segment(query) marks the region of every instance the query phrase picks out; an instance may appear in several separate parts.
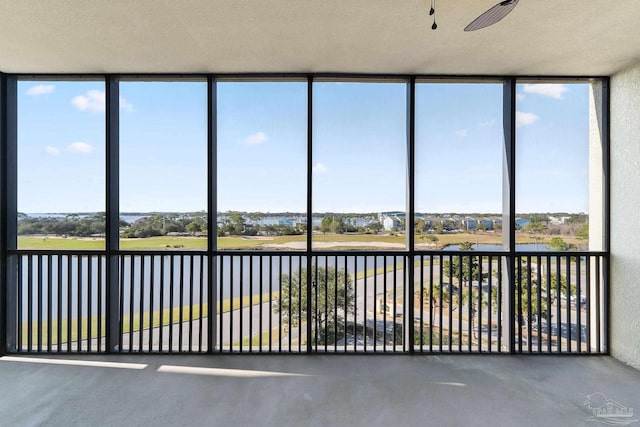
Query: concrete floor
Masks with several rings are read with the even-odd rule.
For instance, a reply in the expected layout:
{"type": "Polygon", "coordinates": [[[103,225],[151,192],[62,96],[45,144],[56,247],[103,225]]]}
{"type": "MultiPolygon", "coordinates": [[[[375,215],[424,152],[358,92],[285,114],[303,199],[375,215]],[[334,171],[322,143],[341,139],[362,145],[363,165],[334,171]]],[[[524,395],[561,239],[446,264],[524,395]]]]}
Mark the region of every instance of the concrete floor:
{"type": "Polygon", "coordinates": [[[640,372],[609,357],[493,356],[299,356],[70,356],[29,357],[21,356],[0,358],[0,426],[11,426],[298,426],[592,426],[605,424],[588,420],[592,413],[583,403],[588,396],[598,392],[628,408],[640,408],[640,372]]]}

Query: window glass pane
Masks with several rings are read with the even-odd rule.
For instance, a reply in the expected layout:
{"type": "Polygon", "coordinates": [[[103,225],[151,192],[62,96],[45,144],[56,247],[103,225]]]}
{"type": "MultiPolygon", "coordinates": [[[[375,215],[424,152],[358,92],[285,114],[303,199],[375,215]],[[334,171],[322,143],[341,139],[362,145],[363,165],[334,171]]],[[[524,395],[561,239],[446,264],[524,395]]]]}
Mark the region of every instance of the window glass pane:
{"type": "Polygon", "coordinates": [[[502,212],[502,166],[503,148],[502,107],[502,84],[467,84],[421,83],[416,85],[415,213],[415,249],[441,249],[456,250],[464,243],[470,243],[472,249],[501,250],[502,212]]]}
{"type": "Polygon", "coordinates": [[[105,228],[105,139],[104,82],[34,81],[19,81],[18,89],[18,249],[103,249],[105,228]]]}
{"type": "Polygon", "coordinates": [[[313,152],[313,248],[318,249],[358,248],[367,249],[405,249],[404,229],[406,202],[407,165],[406,112],[406,83],[372,83],[324,82],[314,83],[313,152]]]}
{"type": "Polygon", "coordinates": [[[218,103],[218,249],[304,249],[306,245],[306,211],[307,117],[307,86],[305,82],[220,82],[217,87],[218,103]]]}
{"type": "Polygon", "coordinates": [[[589,196],[589,84],[538,84],[517,84],[516,143],[517,170],[516,185],[516,238],[518,250],[567,250],[587,247],[589,196]]]}
{"type": "Polygon", "coordinates": [[[120,177],[121,249],[206,249],[207,245],[207,86],[206,82],[136,82],[120,83],[120,177]]]}

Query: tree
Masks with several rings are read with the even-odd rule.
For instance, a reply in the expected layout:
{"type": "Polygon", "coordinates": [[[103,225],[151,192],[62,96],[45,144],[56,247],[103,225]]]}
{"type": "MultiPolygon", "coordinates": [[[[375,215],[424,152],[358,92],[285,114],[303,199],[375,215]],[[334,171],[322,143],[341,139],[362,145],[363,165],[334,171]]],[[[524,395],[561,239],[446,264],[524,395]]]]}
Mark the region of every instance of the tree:
{"type": "Polygon", "coordinates": [[[327,232],[331,232],[333,230],[332,225],[333,227],[333,217],[331,216],[326,216],[321,220],[320,231],[321,231],[326,234],[327,232]]]}
{"type": "Polygon", "coordinates": [[[588,223],[584,223],[581,227],[577,232],[576,237],[581,240],[588,240],[589,238],[589,227],[588,223]]]}
{"type": "Polygon", "coordinates": [[[435,245],[435,246],[437,250],[437,242],[439,241],[438,237],[433,234],[422,234],[420,237],[420,239],[424,240],[433,245],[435,245]]]}
{"type": "MultiPolygon", "coordinates": [[[[559,277],[554,271],[549,274],[550,282],[547,284],[547,274],[541,274],[542,283],[538,283],[536,271],[540,266],[535,265],[530,265],[522,259],[516,277],[515,290],[516,288],[516,298],[515,302],[517,311],[522,306],[522,315],[521,319],[515,319],[518,323],[522,322],[527,323],[531,320],[528,316],[530,311],[533,317],[542,318],[549,320],[551,315],[547,299],[551,304],[558,303],[560,295],[567,295],[567,284],[566,277],[560,275],[559,277]],[[547,287],[551,293],[547,296],[547,287]]],[[[571,285],[570,291],[574,295],[576,290],[575,285],[571,285]]]]}
{"type": "MultiPolygon", "coordinates": [[[[454,292],[452,295],[457,307],[462,310],[462,306],[470,303],[472,315],[470,319],[474,338],[476,338],[475,318],[477,313],[478,291],[471,288],[471,298],[469,302],[469,287],[472,281],[479,281],[479,288],[481,291],[481,282],[487,277],[488,273],[482,272],[480,268],[481,257],[477,256],[460,255],[452,257],[451,261],[447,260],[443,262],[443,268],[444,274],[458,280],[460,287],[460,292],[454,292]],[[468,290],[464,290],[465,286],[468,290]]],[[[472,251],[473,247],[472,243],[464,241],[460,245],[460,251],[472,251]]]]}
{"type": "Polygon", "coordinates": [[[473,245],[471,242],[465,241],[461,243],[460,242],[459,249],[460,247],[460,251],[469,251],[473,250],[473,245]]]}
{"type": "Polygon", "coordinates": [[[311,292],[311,316],[307,312],[307,269],[303,268],[291,276],[285,274],[281,274],[281,288],[280,297],[275,306],[274,311],[282,314],[282,323],[289,327],[295,327],[310,319],[315,336],[324,343],[334,344],[334,331],[338,330],[338,336],[343,335],[346,326],[345,322],[346,314],[354,311],[354,282],[352,276],[348,275],[345,269],[338,269],[331,267],[319,267],[313,266],[311,270],[312,287],[311,292]]]}
{"type": "Polygon", "coordinates": [[[378,221],[374,221],[370,223],[365,227],[373,233],[378,233],[383,230],[383,225],[378,221]]]}
{"type": "Polygon", "coordinates": [[[538,249],[537,244],[542,238],[539,236],[547,230],[547,226],[544,222],[536,221],[532,221],[523,226],[522,231],[532,235],[532,240],[533,238],[535,244],[536,250],[538,249]]]}
{"type": "Polygon", "coordinates": [[[572,245],[564,241],[562,238],[558,237],[554,237],[552,238],[551,238],[548,247],[553,251],[567,251],[571,249],[572,245]]]}

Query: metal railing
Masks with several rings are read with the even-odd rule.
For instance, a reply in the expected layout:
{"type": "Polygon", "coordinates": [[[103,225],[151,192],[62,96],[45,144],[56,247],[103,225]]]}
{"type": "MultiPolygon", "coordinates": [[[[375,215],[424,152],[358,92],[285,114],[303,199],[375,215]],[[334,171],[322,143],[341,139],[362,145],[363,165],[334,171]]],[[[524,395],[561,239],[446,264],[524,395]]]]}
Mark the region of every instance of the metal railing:
{"type": "Polygon", "coordinates": [[[13,328],[8,331],[16,345],[12,352],[107,352],[109,315],[119,318],[115,351],[140,353],[157,352],[217,353],[232,352],[267,353],[443,353],[607,353],[607,257],[605,253],[574,252],[534,252],[528,253],[417,251],[412,253],[372,251],[293,252],[119,252],[115,257],[118,275],[107,282],[107,255],[100,252],[61,252],[24,250],[11,252],[9,259],[16,269],[14,298],[9,302],[13,328]],[[110,307],[107,303],[108,286],[117,286],[118,299],[110,307]]]}

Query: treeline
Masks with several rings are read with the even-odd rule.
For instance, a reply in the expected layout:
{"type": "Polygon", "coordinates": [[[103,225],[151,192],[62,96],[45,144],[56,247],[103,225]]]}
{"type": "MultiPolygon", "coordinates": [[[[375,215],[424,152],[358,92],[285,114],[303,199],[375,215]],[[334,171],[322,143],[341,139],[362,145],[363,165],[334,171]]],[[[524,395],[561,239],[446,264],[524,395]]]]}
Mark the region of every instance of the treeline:
{"type": "MultiPolygon", "coordinates": [[[[77,214],[72,214],[65,217],[52,217],[34,218],[23,215],[18,222],[18,235],[52,235],[78,237],[104,236],[106,229],[106,217],[104,213],[97,213],[87,216],[81,216],[77,214]]],[[[194,235],[207,232],[207,219],[205,213],[190,213],[188,214],[169,214],[163,215],[157,214],[141,218],[131,223],[125,221],[121,219],[119,225],[122,237],[147,237],[168,235],[172,233],[194,235]]]]}
{"type": "Polygon", "coordinates": [[[327,215],[322,218],[321,223],[317,230],[326,233],[334,233],[338,234],[351,233],[377,233],[383,229],[383,225],[377,221],[373,221],[362,227],[357,227],[351,219],[343,215],[327,215]]]}
{"type": "MultiPolygon", "coordinates": [[[[154,214],[140,218],[133,222],[129,223],[123,220],[119,222],[120,233],[123,238],[141,238],[158,236],[179,235],[204,236],[208,231],[208,220],[205,212],[181,213],[154,214]]],[[[86,216],[82,216],[78,214],[71,214],[64,217],[50,217],[34,218],[21,214],[18,223],[18,235],[52,235],[76,237],[104,236],[106,228],[106,217],[104,213],[97,213],[86,216]]],[[[306,230],[306,225],[302,224],[291,225],[283,224],[261,225],[256,222],[260,219],[253,214],[244,215],[238,212],[229,212],[220,215],[217,232],[218,236],[251,236],[262,235],[275,236],[303,234],[306,230]]]]}
{"type": "Polygon", "coordinates": [[[207,231],[207,217],[205,212],[197,212],[195,213],[183,213],[179,214],[173,213],[162,215],[156,214],[138,219],[127,226],[122,231],[121,236],[125,238],[140,238],[171,235],[206,235],[207,231]]]}
{"type": "Polygon", "coordinates": [[[306,225],[301,223],[297,223],[293,225],[285,224],[275,224],[261,225],[259,222],[263,219],[265,215],[260,213],[243,213],[235,211],[230,211],[220,215],[217,231],[217,237],[232,236],[255,236],[259,235],[268,236],[301,235],[306,231],[306,225]]]}
{"type": "Polygon", "coordinates": [[[104,235],[105,231],[105,213],[97,213],[83,218],[78,215],[69,215],[65,217],[57,218],[46,217],[42,218],[21,217],[18,222],[17,231],[19,235],[53,235],[85,237],[96,235],[104,235]]]}

